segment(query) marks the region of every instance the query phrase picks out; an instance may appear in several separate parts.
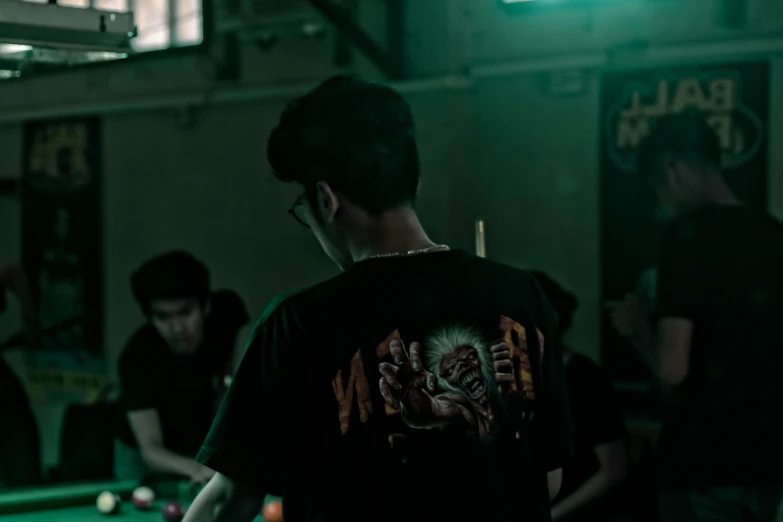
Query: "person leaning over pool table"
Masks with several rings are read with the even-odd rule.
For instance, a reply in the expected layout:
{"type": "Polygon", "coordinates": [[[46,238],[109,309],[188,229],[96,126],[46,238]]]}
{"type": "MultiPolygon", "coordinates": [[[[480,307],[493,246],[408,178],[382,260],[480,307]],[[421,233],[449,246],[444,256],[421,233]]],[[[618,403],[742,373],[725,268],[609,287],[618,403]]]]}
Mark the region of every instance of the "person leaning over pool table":
{"type": "Polygon", "coordinates": [[[209,272],[202,263],[186,252],[171,252],[148,261],[132,275],[132,291],[148,320],[132,337],[120,357],[119,372],[124,415],[115,449],[115,475],[121,479],[141,479],[154,475],[185,477],[195,483],[204,484],[214,473],[194,460],[211,424],[225,388],[224,378],[233,373],[234,357],[238,333],[249,319],[241,299],[232,291],[210,292],[209,272]]]}

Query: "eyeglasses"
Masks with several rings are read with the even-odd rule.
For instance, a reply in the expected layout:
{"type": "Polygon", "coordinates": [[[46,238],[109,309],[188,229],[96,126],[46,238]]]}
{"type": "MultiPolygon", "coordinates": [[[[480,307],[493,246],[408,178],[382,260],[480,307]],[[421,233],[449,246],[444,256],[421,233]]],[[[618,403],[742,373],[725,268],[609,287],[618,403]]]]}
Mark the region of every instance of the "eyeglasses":
{"type": "Polygon", "coordinates": [[[288,210],[288,212],[298,223],[307,228],[310,228],[306,221],[299,215],[299,213],[305,202],[305,194],[300,194],[302,195],[298,196],[292,205],[288,210]]]}

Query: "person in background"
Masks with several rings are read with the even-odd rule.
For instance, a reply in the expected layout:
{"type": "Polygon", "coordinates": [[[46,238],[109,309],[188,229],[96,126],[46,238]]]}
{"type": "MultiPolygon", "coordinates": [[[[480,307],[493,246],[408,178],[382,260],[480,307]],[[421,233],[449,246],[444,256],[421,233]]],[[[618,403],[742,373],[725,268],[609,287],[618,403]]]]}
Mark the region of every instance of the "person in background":
{"type": "Polygon", "coordinates": [[[20,305],[24,325],[23,332],[0,346],[0,489],[32,486],[40,484],[42,471],[39,430],[25,388],[3,357],[3,348],[22,346],[35,350],[38,330],[36,309],[28,280],[20,264],[13,263],[0,268],[0,315],[7,310],[7,293],[14,295],[20,305]]]}
{"type": "Polygon", "coordinates": [[[293,183],[298,193],[290,212],[312,234],[343,273],[310,288],[274,299],[260,320],[198,459],[219,473],[203,489],[185,515],[185,522],[218,521],[249,522],[258,515],[265,494],[282,496],[283,520],[334,522],[435,521],[466,522],[549,521],[551,499],[559,487],[561,466],[571,455],[572,435],[554,314],[534,279],[526,272],[430,241],[414,210],[419,181],[419,161],[411,108],[401,95],[389,87],[346,76],[336,76],[289,105],[269,139],[268,158],[279,179],[293,183]]]}
{"type": "Polygon", "coordinates": [[[148,261],[133,274],[131,282],[134,295],[148,321],[132,335],[119,360],[119,372],[122,404],[127,422],[123,422],[115,448],[115,475],[122,479],[142,479],[151,476],[180,476],[200,485],[207,482],[214,472],[193,460],[208,431],[225,387],[224,380],[233,373],[238,332],[250,320],[241,299],[232,291],[211,292],[208,270],[202,263],[186,252],[177,251],[165,254],[148,261]]]}
{"type": "MultiPolygon", "coordinates": [[[[606,520],[621,513],[624,505],[618,495],[628,475],[628,455],[624,417],[611,383],[598,365],[588,358],[563,345],[566,384],[575,428],[575,454],[573,459],[564,466],[562,488],[552,507],[552,520],[606,520]]],[[[577,298],[546,274],[535,271],[530,273],[535,277],[557,314],[561,339],[567,333],[578,305],[577,298]]]]}
{"type": "Polygon", "coordinates": [[[783,378],[783,225],[769,214],[742,204],[727,184],[721,171],[722,150],[718,136],[701,114],[683,113],[660,117],[638,150],[638,170],[674,218],[665,229],[659,249],[656,308],[651,311],[637,294],[611,305],[613,322],[669,391],[658,448],[661,520],[666,521],[774,521],[783,489],[783,378]]]}

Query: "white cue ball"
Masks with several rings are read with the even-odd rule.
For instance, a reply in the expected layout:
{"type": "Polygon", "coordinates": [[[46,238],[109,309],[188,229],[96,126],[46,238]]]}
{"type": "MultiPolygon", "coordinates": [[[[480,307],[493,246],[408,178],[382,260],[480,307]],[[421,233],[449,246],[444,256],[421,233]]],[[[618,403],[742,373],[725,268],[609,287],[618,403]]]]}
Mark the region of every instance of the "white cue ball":
{"type": "Polygon", "coordinates": [[[119,508],[119,497],[110,491],[104,491],[97,497],[96,506],[99,512],[105,515],[115,514],[119,508]]]}

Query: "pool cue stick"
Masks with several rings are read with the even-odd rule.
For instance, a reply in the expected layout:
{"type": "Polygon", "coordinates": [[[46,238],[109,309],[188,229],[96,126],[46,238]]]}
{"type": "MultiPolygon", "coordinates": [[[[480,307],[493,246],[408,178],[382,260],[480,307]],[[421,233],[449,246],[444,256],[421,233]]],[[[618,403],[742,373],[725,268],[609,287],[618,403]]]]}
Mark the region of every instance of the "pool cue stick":
{"type": "Polygon", "coordinates": [[[486,257],[485,232],[485,222],[483,218],[477,217],[475,223],[475,251],[476,255],[483,258],[486,257]]]}

